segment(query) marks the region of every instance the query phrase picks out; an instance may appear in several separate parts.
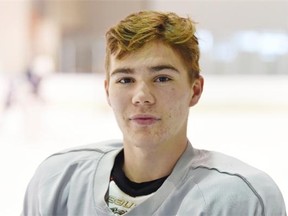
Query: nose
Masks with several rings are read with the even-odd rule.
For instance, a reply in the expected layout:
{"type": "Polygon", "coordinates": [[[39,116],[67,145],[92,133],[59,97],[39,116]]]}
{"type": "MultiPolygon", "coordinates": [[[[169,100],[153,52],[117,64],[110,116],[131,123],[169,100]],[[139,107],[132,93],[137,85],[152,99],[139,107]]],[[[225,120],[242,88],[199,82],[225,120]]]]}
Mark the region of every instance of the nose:
{"type": "Polygon", "coordinates": [[[132,98],[132,103],[135,105],[151,105],[155,103],[155,98],[152,92],[150,87],[145,83],[144,82],[135,87],[135,91],[132,98]]]}

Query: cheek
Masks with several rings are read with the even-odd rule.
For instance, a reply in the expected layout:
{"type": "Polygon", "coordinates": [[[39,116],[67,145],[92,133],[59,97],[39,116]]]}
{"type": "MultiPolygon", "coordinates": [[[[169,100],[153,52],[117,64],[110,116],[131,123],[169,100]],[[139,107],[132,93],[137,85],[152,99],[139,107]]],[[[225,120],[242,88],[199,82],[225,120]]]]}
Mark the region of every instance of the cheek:
{"type": "Polygon", "coordinates": [[[122,112],[128,104],[127,93],[122,93],[118,91],[110,91],[109,99],[110,105],[114,112],[122,112]]]}
{"type": "Polygon", "coordinates": [[[181,90],[181,91],[173,88],[169,91],[164,92],[164,94],[162,98],[166,98],[165,99],[167,106],[169,103],[169,107],[171,107],[171,109],[175,109],[178,110],[182,108],[189,107],[190,101],[191,96],[188,91],[181,90]]]}
{"type": "Polygon", "coordinates": [[[120,100],[119,100],[119,96],[112,91],[110,91],[108,101],[109,99],[110,106],[114,109],[118,107],[119,105],[119,101],[122,101],[120,100]]]}
{"type": "Polygon", "coordinates": [[[176,94],[172,96],[171,96],[166,100],[166,104],[162,106],[167,107],[167,117],[172,120],[175,119],[186,118],[189,112],[190,105],[189,107],[190,102],[190,98],[188,94],[176,94]]]}

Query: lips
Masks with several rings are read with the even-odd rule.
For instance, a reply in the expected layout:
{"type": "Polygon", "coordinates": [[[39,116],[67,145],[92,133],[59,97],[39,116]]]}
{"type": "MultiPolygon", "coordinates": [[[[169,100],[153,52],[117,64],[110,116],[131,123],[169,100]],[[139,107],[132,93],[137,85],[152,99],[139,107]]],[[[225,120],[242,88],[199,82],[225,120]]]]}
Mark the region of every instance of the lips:
{"type": "Polygon", "coordinates": [[[136,114],[138,115],[134,115],[129,118],[130,122],[131,120],[132,122],[142,126],[146,126],[151,125],[159,121],[161,119],[158,117],[153,115],[147,114],[138,114],[140,115],[136,114]]]}

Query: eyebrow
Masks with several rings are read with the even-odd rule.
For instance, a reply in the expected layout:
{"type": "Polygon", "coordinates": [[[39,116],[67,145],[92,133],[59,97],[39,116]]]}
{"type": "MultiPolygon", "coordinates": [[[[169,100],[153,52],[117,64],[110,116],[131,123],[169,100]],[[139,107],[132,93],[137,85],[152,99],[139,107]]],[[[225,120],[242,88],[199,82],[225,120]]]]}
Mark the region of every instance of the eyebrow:
{"type": "MultiPolygon", "coordinates": [[[[173,71],[177,73],[179,73],[179,72],[176,68],[169,64],[162,64],[164,65],[160,64],[162,65],[158,65],[150,67],[149,66],[149,71],[154,72],[159,72],[159,71],[167,69],[173,71]]],[[[132,68],[125,67],[121,68],[118,68],[112,71],[111,75],[109,76],[113,76],[117,74],[132,74],[136,71],[132,68]]]]}
{"type": "Polygon", "coordinates": [[[174,71],[178,73],[180,72],[176,69],[176,68],[169,64],[162,64],[164,65],[159,65],[150,67],[149,69],[154,72],[156,72],[167,69],[170,70],[174,71]]]}
{"type": "Polygon", "coordinates": [[[130,68],[118,68],[112,71],[110,76],[113,76],[117,74],[133,74],[134,73],[134,69],[130,68]]]}

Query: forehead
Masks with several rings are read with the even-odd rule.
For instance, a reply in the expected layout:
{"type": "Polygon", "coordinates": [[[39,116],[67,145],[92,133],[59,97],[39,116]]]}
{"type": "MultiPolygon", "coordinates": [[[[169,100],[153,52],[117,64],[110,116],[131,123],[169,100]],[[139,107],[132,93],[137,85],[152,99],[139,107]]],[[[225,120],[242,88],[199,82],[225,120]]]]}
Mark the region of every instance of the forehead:
{"type": "Polygon", "coordinates": [[[163,65],[168,64],[176,68],[180,71],[185,69],[183,61],[180,57],[177,52],[176,52],[169,46],[162,42],[154,41],[148,43],[144,46],[138,50],[132,52],[120,59],[116,59],[116,55],[110,55],[110,61],[109,74],[118,68],[123,68],[140,69],[147,68],[152,66],[163,65]]]}

